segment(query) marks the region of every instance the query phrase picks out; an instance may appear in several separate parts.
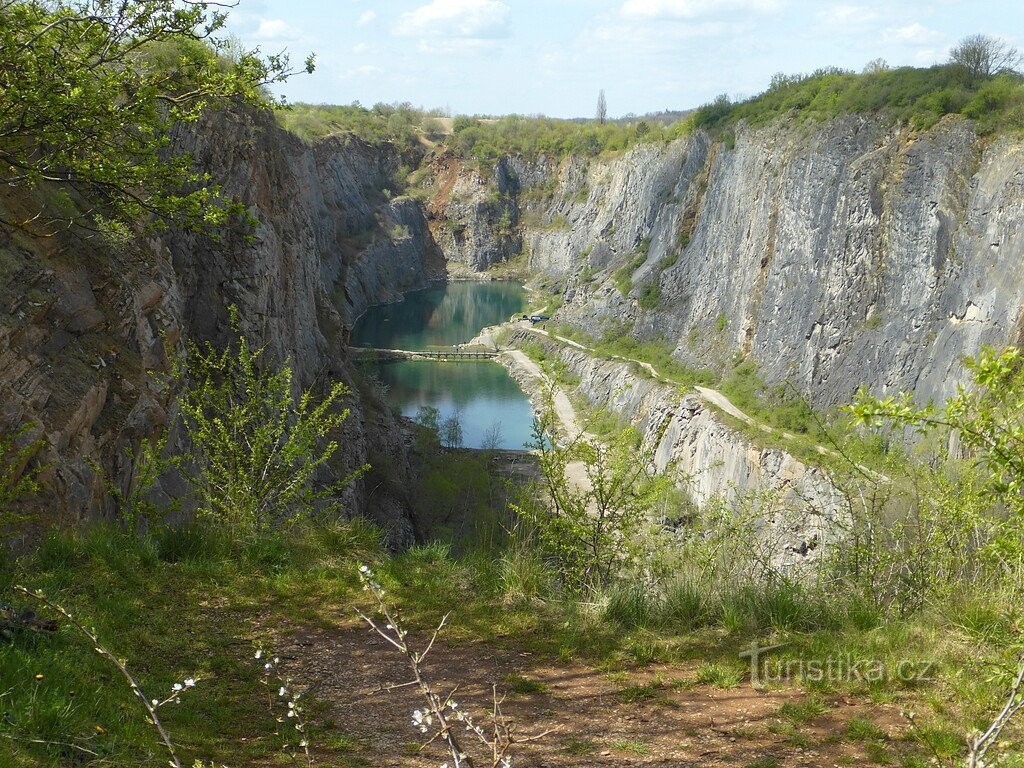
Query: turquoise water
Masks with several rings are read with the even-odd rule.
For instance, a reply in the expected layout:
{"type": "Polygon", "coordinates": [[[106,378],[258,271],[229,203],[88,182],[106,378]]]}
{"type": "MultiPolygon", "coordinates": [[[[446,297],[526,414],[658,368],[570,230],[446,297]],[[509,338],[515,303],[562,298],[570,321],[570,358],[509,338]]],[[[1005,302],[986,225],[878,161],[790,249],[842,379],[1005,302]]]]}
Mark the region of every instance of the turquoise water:
{"type": "MultiPolygon", "coordinates": [[[[501,365],[492,361],[458,361],[444,362],[404,360],[374,364],[376,374],[388,389],[388,401],[406,416],[414,418],[422,405],[438,408],[442,420],[457,412],[463,429],[463,447],[479,448],[496,426],[500,431],[499,448],[520,450],[530,440],[533,415],[529,400],[501,365]]],[[[468,342],[484,327],[502,322],[525,308],[526,294],[520,284],[509,282],[459,282],[410,293],[399,303],[370,308],[360,319],[353,332],[352,345],[382,348],[415,350],[468,342]]]]}
{"type": "Polygon", "coordinates": [[[353,329],[352,345],[391,349],[419,350],[468,342],[484,327],[507,321],[512,314],[523,312],[526,302],[526,293],[521,284],[509,281],[480,282],[462,281],[407,293],[401,302],[372,307],[365,312],[353,329]]]}

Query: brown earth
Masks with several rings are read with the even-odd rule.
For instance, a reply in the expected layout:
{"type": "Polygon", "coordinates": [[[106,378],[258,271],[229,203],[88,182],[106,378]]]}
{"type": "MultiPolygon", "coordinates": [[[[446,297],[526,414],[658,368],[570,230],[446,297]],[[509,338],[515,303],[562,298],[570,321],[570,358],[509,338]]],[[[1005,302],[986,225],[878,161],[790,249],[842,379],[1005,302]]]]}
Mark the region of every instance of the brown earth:
{"type": "MultiPolygon", "coordinates": [[[[760,691],[745,683],[728,689],[696,684],[696,662],[679,665],[652,665],[622,673],[608,673],[579,662],[562,662],[480,643],[446,646],[442,638],[424,663],[425,674],[441,694],[457,687],[456,700],[486,726],[493,682],[505,695],[503,709],[521,736],[551,731],[538,741],[515,747],[513,765],[528,768],[631,766],[735,766],[823,768],[880,765],[870,758],[867,745],[844,736],[851,717],[867,718],[879,726],[888,743],[903,736],[906,728],[896,706],[871,704],[846,696],[829,697],[828,711],[796,727],[779,712],[784,704],[799,704],[808,695],[794,688],[760,691]]],[[[398,768],[436,768],[449,759],[437,743],[420,748],[410,714],[425,705],[413,687],[390,688],[410,680],[406,660],[369,629],[352,620],[336,628],[295,635],[281,650],[297,677],[312,688],[325,709],[317,715],[356,741],[355,749],[320,758],[319,765],[368,765],[398,768]]]]}

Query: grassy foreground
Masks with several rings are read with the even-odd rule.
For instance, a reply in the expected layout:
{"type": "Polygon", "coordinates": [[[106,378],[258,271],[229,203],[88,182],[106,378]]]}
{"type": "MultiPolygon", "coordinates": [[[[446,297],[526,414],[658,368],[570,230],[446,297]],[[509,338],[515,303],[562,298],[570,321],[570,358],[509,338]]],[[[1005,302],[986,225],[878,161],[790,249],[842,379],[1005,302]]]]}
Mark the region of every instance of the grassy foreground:
{"type": "MultiPolygon", "coordinates": [[[[837,692],[915,710],[920,727],[895,744],[878,741],[877,750],[898,765],[922,765],[933,752],[950,757],[961,753],[964,731],[984,725],[1006,687],[1003,672],[1011,666],[1010,641],[1020,630],[1018,617],[1003,608],[974,602],[966,595],[960,604],[928,609],[904,619],[885,619],[856,600],[823,599],[792,585],[738,587],[733,593],[706,594],[680,579],[657,593],[623,587],[593,603],[580,603],[558,593],[538,556],[525,546],[452,556],[449,545],[435,542],[392,557],[381,548],[379,532],[359,521],[300,526],[241,545],[226,543],[212,531],[193,527],[140,538],[102,527],[83,534],[54,534],[33,554],[3,567],[3,586],[22,582],[70,610],[128,663],[148,696],[164,698],[175,683],[194,676],[198,685],[162,716],[187,765],[197,758],[230,765],[285,763],[276,717],[252,652],[258,642],[271,648],[285,635],[347,622],[370,602],[359,586],[358,563],[371,563],[412,629],[426,629],[450,612],[451,628],[441,642],[453,649],[475,640],[556,660],[581,660],[612,676],[649,665],[696,663],[699,682],[720,686],[746,685],[750,670],[736,654],[757,637],[786,641],[777,662],[829,658],[876,659],[885,671],[878,680],[781,680],[812,691],[812,709],[837,692]],[[926,680],[898,680],[899,663],[930,663],[926,680]]],[[[165,757],[142,711],[112,666],[68,625],[52,635],[19,630],[0,649],[0,764],[13,766],[60,765],[165,765],[165,757]]],[[[368,764],[354,747],[360,735],[339,730],[313,703],[313,742],[324,765],[368,764]]],[[[624,686],[623,697],[657,698],[657,686],[624,686]]],[[[786,716],[794,740],[814,711],[786,716]]],[[[1009,753],[1022,752],[1017,740],[1009,753]]]]}

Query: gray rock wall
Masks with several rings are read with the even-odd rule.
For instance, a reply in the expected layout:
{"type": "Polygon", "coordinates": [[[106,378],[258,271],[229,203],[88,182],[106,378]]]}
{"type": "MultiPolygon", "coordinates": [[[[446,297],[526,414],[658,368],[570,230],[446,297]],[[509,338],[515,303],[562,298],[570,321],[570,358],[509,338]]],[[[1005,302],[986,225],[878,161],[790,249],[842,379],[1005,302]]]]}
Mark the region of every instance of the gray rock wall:
{"type": "Polygon", "coordinates": [[[698,509],[704,510],[714,501],[740,511],[745,503],[756,500],[756,515],[749,521],[751,537],[759,542],[777,567],[788,568],[818,557],[840,532],[848,510],[843,495],[824,470],[807,465],[780,448],[760,446],[725,422],[715,409],[696,394],[683,394],[678,388],[644,377],[626,363],[598,359],[569,347],[538,340],[534,334],[519,335],[521,339],[542,344],[565,363],[566,371],[579,379],[577,390],[591,405],[609,411],[638,430],[658,472],[673,472],[678,486],[686,491],[698,509]]]}
{"type": "Polygon", "coordinates": [[[511,163],[521,178],[520,205],[532,271],[565,279],[565,304],[559,318],[592,333],[608,327],[628,328],[638,338],[664,340],[675,347],[675,357],[692,366],[723,367],[738,354],[751,357],[769,382],[793,381],[821,408],[844,403],[862,383],[879,392],[911,388],[923,399],[946,399],[964,379],[959,361],[986,344],[1022,343],[1024,334],[1024,142],[1018,137],[980,139],[967,119],[948,118],[923,134],[900,130],[877,118],[850,116],[812,125],[782,121],[760,128],[739,127],[733,148],[714,143],[703,132],[667,145],[643,145],[616,158],[511,163]],[[647,257],[632,273],[632,290],[624,298],[610,279],[615,270],[635,259],[645,246],[647,257]],[[541,200],[523,193],[528,189],[551,189],[541,200]],[[637,301],[644,292],[657,296],[656,307],[637,301]]]}

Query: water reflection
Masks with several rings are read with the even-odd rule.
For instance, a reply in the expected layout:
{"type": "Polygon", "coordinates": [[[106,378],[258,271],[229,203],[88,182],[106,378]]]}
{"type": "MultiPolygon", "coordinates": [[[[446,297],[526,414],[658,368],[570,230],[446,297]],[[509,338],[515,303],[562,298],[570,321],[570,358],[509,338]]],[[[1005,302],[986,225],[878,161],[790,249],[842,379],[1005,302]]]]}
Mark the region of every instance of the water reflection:
{"type": "Polygon", "coordinates": [[[522,449],[531,438],[532,410],[528,399],[500,364],[489,361],[438,362],[424,361],[399,361],[376,364],[377,375],[388,388],[388,400],[410,418],[415,418],[420,406],[433,406],[439,410],[441,420],[458,411],[463,430],[464,447],[485,448],[485,440],[495,424],[499,425],[501,438],[497,447],[507,449],[522,449]]]}
{"type": "Polygon", "coordinates": [[[353,345],[382,348],[416,350],[439,346],[449,346],[469,341],[484,327],[506,321],[512,314],[522,312],[525,304],[525,292],[521,284],[509,281],[475,282],[458,282],[408,293],[399,303],[371,307],[358,321],[353,331],[353,345]]]}
{"type": "MultiPolygon", "coordinates": [[[[500,427],[500,449],[522,449],[530,439],[533,415],[529,400],[499,363],[488,361],[435,362],[431,361],[400,361],[370,364],[375,374],[388,388],[388,401],[406,416],[415,417],[420,406],[433,406],[439,410],[441,420],[458,412],[463,431],[463,446],[481,448],[496,424],[500,427]]],[[[408,293],[400,303],[373,307],[362,316],[353,331],[353,345],[381,348],[415,350],[466,343],[484,327],[499,323],[524,310],[526,295],[520,283],[504,282],[460,282],[408,293]]]]}

